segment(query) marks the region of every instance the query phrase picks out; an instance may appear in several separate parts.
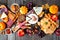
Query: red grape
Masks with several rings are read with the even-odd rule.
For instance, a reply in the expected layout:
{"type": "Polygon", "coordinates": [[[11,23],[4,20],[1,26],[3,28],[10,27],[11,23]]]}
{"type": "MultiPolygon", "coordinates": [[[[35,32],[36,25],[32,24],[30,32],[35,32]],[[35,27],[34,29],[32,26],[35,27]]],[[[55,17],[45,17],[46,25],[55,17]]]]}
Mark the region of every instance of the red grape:
{"type": "Polygon", "coordinates": [[[60,29],[57,29],[55,33],[57,36],[60,36],[60,29]]]}

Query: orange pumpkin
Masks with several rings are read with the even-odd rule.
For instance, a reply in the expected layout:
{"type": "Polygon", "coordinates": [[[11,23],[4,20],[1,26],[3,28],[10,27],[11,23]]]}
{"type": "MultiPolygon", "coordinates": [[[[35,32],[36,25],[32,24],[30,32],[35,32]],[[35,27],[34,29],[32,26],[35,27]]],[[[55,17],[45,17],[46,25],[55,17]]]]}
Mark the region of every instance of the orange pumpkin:
{"type": "Polygon", "coordinates": [[[0,31],[4,30],[6,28],[6,24],[4,22],[0,22],[0,31]]]}
{"type": "Polygon", "coordinates": [[[28,12],[28,8],[25,6],[21,6],[20,9],[21,14],[26,14],[28,12]]]}
{"type": "Polygon", "coordinates": [[[51,5],[49,9],[49,10],[52,14],[56,14],[58,11],[58,6],[56,5],[51,5]]]}

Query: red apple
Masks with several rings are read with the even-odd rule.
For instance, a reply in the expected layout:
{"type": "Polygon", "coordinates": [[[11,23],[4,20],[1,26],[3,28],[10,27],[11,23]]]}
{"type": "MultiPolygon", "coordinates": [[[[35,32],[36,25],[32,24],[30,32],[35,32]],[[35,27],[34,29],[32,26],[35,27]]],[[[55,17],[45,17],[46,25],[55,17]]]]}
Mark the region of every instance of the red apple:
{"type": "Polygon", "coordinates": [[[17,32],[18,36],[22,37],[23,36],[24,36],[25,33],[24,32],[21,28],[19,31],[18,29],[18,34],[17,32]]]}
{"type": "Polygon", "coordinates": [[[51,18],[53,21],[57,21],[58,20],[58,16],[56,15],[52,15],[51,18]]]}

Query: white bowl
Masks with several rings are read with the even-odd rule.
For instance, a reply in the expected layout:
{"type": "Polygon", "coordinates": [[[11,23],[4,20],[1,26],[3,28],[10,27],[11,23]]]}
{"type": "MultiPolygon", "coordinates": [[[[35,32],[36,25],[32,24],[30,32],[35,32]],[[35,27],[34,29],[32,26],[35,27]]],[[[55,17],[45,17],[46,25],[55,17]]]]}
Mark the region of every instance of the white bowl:
{"type": "Polygon", "coordinates": [[[38,16],[35,14],[29,14],[27,18],[26,16],[26,22],[27,20],[30,24],[36,24],[38,21],[38,16]],[[33,18],[33,15],[36,19],[34,22],[33,20],[32,16],[33,18]],[[28,21],[28,20],[29,20],[30,21],[28,21]]]}

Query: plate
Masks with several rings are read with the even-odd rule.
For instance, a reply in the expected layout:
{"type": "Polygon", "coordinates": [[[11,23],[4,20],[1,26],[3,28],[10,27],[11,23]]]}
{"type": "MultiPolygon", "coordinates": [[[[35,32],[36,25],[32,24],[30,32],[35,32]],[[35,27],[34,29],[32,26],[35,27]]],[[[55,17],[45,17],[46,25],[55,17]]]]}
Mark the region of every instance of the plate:
{"type": "Polygon", "coordinates": [[[31,24],[34,24],[38,22],[38,16],[35,14],[30,14],[30,16],[29,14],[27,18],[26,16],[26,21],[27,21],[31,24]],[[34,19],[35,19],[35,20],[34,21],[34,19]],[[28,20],[29,20],[30,21],[28,21],[28,20]]]}

